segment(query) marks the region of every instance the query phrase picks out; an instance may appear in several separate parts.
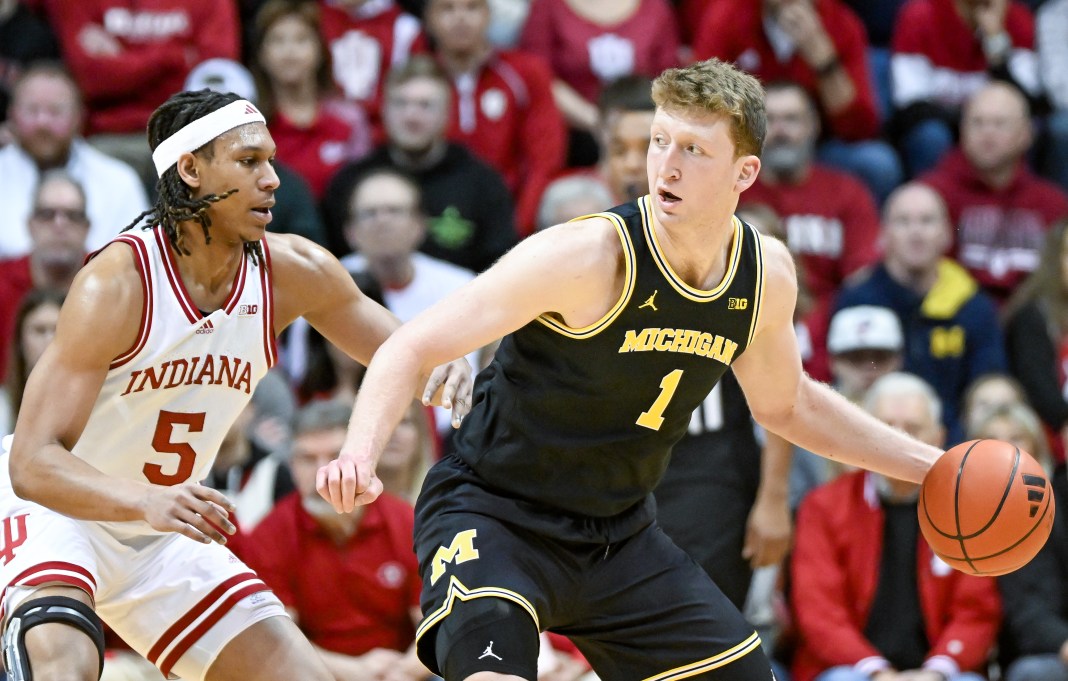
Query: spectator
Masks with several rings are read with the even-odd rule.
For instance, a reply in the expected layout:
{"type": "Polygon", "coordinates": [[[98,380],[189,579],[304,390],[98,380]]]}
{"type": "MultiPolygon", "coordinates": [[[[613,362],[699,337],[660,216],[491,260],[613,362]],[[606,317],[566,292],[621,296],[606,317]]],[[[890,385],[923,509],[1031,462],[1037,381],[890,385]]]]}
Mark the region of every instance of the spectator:
{"type": "Polygon", "coordinates": [[[1046,469],[1052,470],[1050,453],[1041,422],[1035,412],[1023,402],[1015,401],[994,407],[981,415],[977,415],[977,419],[967,434],[967,439],[994,439],[1009,443],[1030,454],[1046,469]]]}
{"type": "MultiPolygon", "coordinates": [[[[409,177],[388,167],[368,171],[353,189],[349,202],[349,217],[345,225],[346,238],[353,252],[340,261],[352,272],[367,271],[382,288],[385,306],[404,323],[474,278],[473,272],[417,251],[426,236],[426,219],[420,210],[421,196],[418,185],[409,177]]],[[[448,434],[451,429],[448,409],[435,408],[440,433],[448,434]]],[[[474,353],[467,358],[470,365],[477,370],[484,365],[479,353],[474,353]]]]}
{"type": "Polygon", "coordinates": [[[1044,162],[1046,175],[1058,183],[1064,190],[1068,192],[1068,0],[1048,0],[1038,11],[1036,18],[1036,39],[1041,75],[1046,94],[1053,109],[1047,119],[1046,135],[1048,146],[1044,147],[1044,162]]]}
{"type": "Polygon", "coordinates": [[[931,172],[921,179],[935,188],[946,202],[956,235],[955,257],[997,301],[1002,302],[1037,267],[1045,235],[1055,221],[1068,215],[1068,196],[1055,185],[1034,175],[1027,167],[1026,154],[1032,139],[1031,121],[1026,99],[1015,87],[1002,82],[993,82],[979,88],[965,105],[962,119],[960,149],[951,153],[931,172]]]}
{"type": "Polygon", "coordinates": [[[1035,53],[1033,17],[1026,6],[1016,0],[909,0],[899,12],[892,41],[891,71],[893,104],[896,110],[893,123],[894,132],[911,176],[918,176],[934,167],[953,145],[955,124],[965,102],[991,79],[1011,81],[1034,99],[1040,94],[1040,84],[1035,53]]]}
{"type": "Polygon", "coordinates": [[[819,120],[812,102],[803,88],[796,84],[780,82],[769,85],[766,92],[767,132],[762,158],[763,166],[757,181],[744,195],[746,201],[766,203],[781,216],[786,226],[788,245],[804,265],[807,286],[818,303],[828,303],[848,276],[877,260],[878,215],[874,201],[865,186],[848,174],[832,169],[814,159],[815,144],[819,134],[819,120]]]}
{"type": "MultiPolygon", "coordinates": [[[[800,640],[793,664],[794,681],[835,681],[879,679],[945,679],[949,681],[981,681],[979,673],[994,643],[1001,617],[995,581],[955,571],[935,556],[920,536],[917,509],[918,486],[858,469],[810,493],[800,506],[792,565],[793,588],[791,598],[800,640]]],[[[864,399],[871,415],[938,447],[944,442],[938,396],[921,379],[905,374],[888,374],[875,383],[864,399]]]]}
{"type": "Polygon", "coordinates": [[[430,674],[414,655],[415,624],[420,618],[418,607],[420,580],[412,545],[413,509],[405,502],[385,492],[374,504],[362,506],[348,514],[339,514],[315,492],[316,470],[335,458],[342,445],[351,410],[351,402],[312,402],[296,415],[292,458],[290,464],[297,491],[284,499],[260,522],[249,539],[249,563],[274,591],[337,679],[374,679],[386,677],[405,681],[428,678],[430,674]]]}
{"type": "MultiPolygon", "coordinates": [[[[302,177],[276,158],[275,169],[281,184],[275,191],[276,203],[272,210],[271,232],[290,233],[303,236],[325,247],[326,237],[316,204],[308,184],[302,177]]],[[[187,91],[206,88],[218,92],[232,92],[255,104],[259,98],[253,74],[240,63],[223,59],[211,59],[197,65],[190,73],[185,85],[187,91]]]]}
{"type": "MultiPolygon", "coordinates": [[[[1005,620],[1000,649],[1004,667],[1003,681],[1068,681],[1068,527],[1063,512],[1055,517],[1053,530],[1045,545],[1036,557],[1016,571],[998,578],[1004,602],[1005,620]]],[[[1062,463],[1050,477],[1051,487],[1056,501],[1062,509],[1068,507],[1068,476],[1062,463]]]]}
{"type": "Polygon", "coordinates": [[[429,220],[427,238],[420,249],[425,253],[477,272],[487,267],[518,241],[511,197],[500,175],[461,145],[448,142],[445,133],[448,123],[450,88],[448,81],[434,62],[426,56],[414,56],[403,66],[390,73],[386,87],[384,113],[389,140],[360,162],[348,165],[338,172],[327,191],[322,206],[332,250],[340,255],[350,251],[344,240],[344,227],[349,207],[347,201],[360,177],[372,169],[388,167],[413,175],[422,190],[422,210],[429,220]]]}
{"type": "Polygon", "coordinates": [[[799,84],[818,107],[825,137],[819,147],[820,160],[859,176],[881,203],[903,177],[900,162],[892,147],[877,138],[879,134],[878,112],[867,60],[867,40],[860,20],[839,0],[722,0],[711,4],[704,16],[694,44],[695,56],[699,59],[714,57],[734,62],[766,83],[787,81],[799,84]]]}
{"type": "Polygon", "coordinates": [[[496,51],[489,41],[490,8],[488,0],[429,0],[425,17],[427,31],[434,41],[437,59],[452,82],[452,110],[449,137],[465,146],[496,169],[501,174],[515,199],[517,222],[522,234],[532,233],[539,199],[551,179],[563,168],[567,144],[565,124],[553,100],[551,85],[552,77],[547,65],[539,57],[516,51],[496,51]]]}
{"type": "Polygon", "coordinates": [[[1029,401],[1060,442],[1059,450],[1063,451],[1063,445],[1068,439],[1068,323],[1068,218],[1058,222],[1048,235],[1037,269],[1017,290],[1004,309],[1007,350],[1012,373],[1021,383],[1029,401]]]}
{"type": "Polygon", "coordinates": [[[64,59],[69,66],[87,104],[86,128],[93,145],[135,167],[145,186],[155,186],[156,175],[144,133],[150,114],[172,94],[181,90],[191,68],[203,60],[219,57],[235,60],[239,58],[240,32],[235,3],[210,0],[156,0],[149,4],[131,3],[127,0],[39,0],[58,36],[64,59]]]}
{"type": "Polygon", "coordinates": [[[562,177],[549,184],[541,198],[536,226],[540,230],[582,216],[602,211],[605,207],[613,204],[616,200],[606,184],[597,177],[583,174],[575,174],[562,177]]]}
{"type": "Polygon", "coordinates": [[[1005,373],[990,373],[975,379],[966,389],[962,403],[962,420],[968,433],[974,432],[979,424],[993,411],[1012,404],[1027,404],[1027,398],[1021,385],[1015,378],[1005,373]]]}
{"type": "Polygon", "coordinates": [[[46,289],[66,294],[85,257],[85,246],[89,225],[85,210],[86,202],[81,186],[63,170],[49,170],[42,176],[33,201],[33,209],[28,224],[32,245],[30,253],[19,258],[0,260],[0,376],[4,376],[10,342],[16,337],[12,333],[18,308],[23,297],[32,289],[46,289]]]}
{"type": "Polygon", "coordinates": [[[5,338],[10,339],[12,345],[11,364],[4,387],[0,392],[0,437],[12,432],[15,424],[26,383],[30,373],[54,335],[64,294],[58,291],[47,289],[36,289],[24,296],[18,306],[10,334],[5,333],[5,338]]]}
{"type": "Polygon", "coordinates": [[[368,115],[374,131],[376,143],[382,139],[381,99],[385,80],[389,71],[401,67],[413,54],[426,53],[427,47],[419,20],[400,7],[394,0],[319,0],[321,11],[321,29],[329,50],[333,66],[333,78],[345,98],[361,105],[368,115]]]}
{"type": "Polygon", "coordinates": [[[874,382],[886,374],[899,371],[904,364],[904,336],[899,319],[889,308],[872,305],[858,305],[840,309],[831,319],[827,341],[834,386],[840,393],[855,403],[860,403],[874,382]]]}
{"type": "Polygon", "coordinates": [[[259,90],[258,104],[268,121],[268,128],[277,146],[277,156],[306,181],[316,200],[321,200],[329,180],[342,164],[358,160],[370,152],[373,143],[370,125],[358,104],[335,97],[329,52],[320,32],[319,6],[311,2],[294,3],[290,0],[270,0],[261,7],[256,17],[252,67],[259,90]]]}
{"type": "Polygon", "coordinates": [[[614,202],[620,203],[636,199],[648,193],[648,183],[646,159],[655,107],[651,94],[651,81],[643,76],[627,76],[611,83],[605,87],[598,102],[600,126],[598,137],[599,151],[599,173],[615,195],[614,202]]]}
{"type": "Polygon", "coordinates": [[[678,27],[671,7],[666,0],[624,0],[608,3],[591,0],[534,0],[520,39],[520,47],[542,57],[549,64],[554,75],[553,92],[556,103],[572,131],[568,166],[592,165],[597,159],[592,135],[599,125],[597,102],[603,86],[624,76],[639,75],[652,78],[668,67],[675,66],[679,57],[678,27]]]}
{"type": "Polygon", "coordinates": [[[884,121],[888,119],[892,110],[892,101],[890,71],[890,62],[892,34],[900,8],[905,4],[906,0],[845,0],[846,4],[853,10],[864,25],[869,43],[868,56],[877,101],[880,108],[880,119],[884,121]]]}
{"type": "Polygon", "coordinates": [[[34,13],[21,0],[0,0],[0,148],[11,142],[10,135],[2,124],[6,121],[13,86],[24,68],[31,63],[44,60],[57,60],[59,56],[59,47],[54,33],[49,25],[34,13]]]}
{"type": "Polygon", "coordinates": [[[89,250],[100,248],[121,231],[148,203],[145,191],[135,172],[129,166],[94,149],[79,136],[83,110],[77,87],[61,65],[50,63],[38,63],[27,68],[14,87],[9,121],[14,142],[0,150],[0,251],[0,257],[14,257],[26,254],[31,246],[29,231],[21,226],[28,224],[35,190],[43,171],[62,167],[83,186],[86,196],[86,210],[90,227],[87,243],[89,250]]]}
{"type": "Polygon", "coordinates": [[[952,238],[951,228],[945,206],[938,194],[925,184],[909,183],[896,190],[885,203],[881,237],[884,253],[882,259],[866,277],[845,287],[837,298],[837,306],[878,305],[892,309],[897,315],[904,330],[905,348],[904,370],[918,375],[934,387],[943,405],[943,418],[950,443],[962,441],[964,431],[960,418],[959,406],[967,385],[980,375],[1006,370],[1007,364],[1002,335],[993,301],[979,290],[977,282],[957,263],[945,257],[952,238]]]}

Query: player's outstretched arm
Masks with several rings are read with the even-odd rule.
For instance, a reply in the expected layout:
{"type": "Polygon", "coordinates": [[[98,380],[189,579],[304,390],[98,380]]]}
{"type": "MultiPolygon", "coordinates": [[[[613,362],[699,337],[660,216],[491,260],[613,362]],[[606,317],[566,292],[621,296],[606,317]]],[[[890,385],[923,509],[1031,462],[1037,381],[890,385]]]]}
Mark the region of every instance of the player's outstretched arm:
{"type": "Polygon", "coordinates": [[[593,218],[550,228],[523,241],[488,270],[398,329],[380,348],[368,370],[357,399],[346,442],[338,459],[319,471],[318,490],[340,512],[349,512],[356,504],[372,502],[381,488],[373,469],[384,446],[407,407],[418,377],[434,366],[464,355],[520,328],[544,313],[555,313],[571,327],[581,327],[600,319],[618,298],[622,287],[621,243],[613,225],[604,218],[593,218]]]}
{"type": "Polygon", "coordinates": [[[919,483],[931,465],[941,454],[941,450],[922,443],[878,421],[829,387],[813,380],[803,373],[792,320],[797,288],[792,259],[784,246],[773,239],[762,238],[765,255],[765,297],[753,342],[732,366],[757,421],[766,428],[811,451],[844,463],[876,471],[892,477],[919,483]]]}
{"type": "Polygon", "coordinates": [[[20,410],[9,463],[11,481],[16,494],[74,518],[105,521],[147,520],[156,530],[180,532],[200,541],[226,541],[214,525],[231,533],[235,530],[227,518],[232,504],[218,491],[192,483],[168,487],[110,477],[70,453],[85,427],[112,360],[133,346],[139,329],[144,293],[128,246],[116,245],[108,248],[78,273],[61,311],[55,337],[30,375],[20,410]]]}
{"type": "MultiPolygon", "coordinates": [[[[299,316],[303,316],[321,334],[348,355],[366,366],[388,336],[400,326],[399,320],[389,311],[362,293],[349,274],[333,255],[311,241],[295,235],[272,234],[268,236],[271,252],[276,308],[276,328],[279,332],[299,316]]],[[[472,385],[472,369],[464,357],[429,368],[412,394],[426,404],[437,404],[453,409],[453,420],[456,425],[469,408],[472,385]]]]}

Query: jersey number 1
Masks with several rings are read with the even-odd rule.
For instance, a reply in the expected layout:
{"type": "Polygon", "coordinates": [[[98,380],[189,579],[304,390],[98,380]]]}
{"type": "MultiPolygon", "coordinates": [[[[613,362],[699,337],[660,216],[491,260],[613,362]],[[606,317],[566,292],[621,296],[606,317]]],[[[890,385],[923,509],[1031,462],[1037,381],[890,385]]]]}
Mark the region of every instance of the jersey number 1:
{"type": "Polygon", "coordinates": [[[167,486],[177,485],[189,479],[193,472],[197,453],[187,442],[172,442],[173,430],[174,425],[185,425],[190,433],[202,432],[205,419],[205,412],[190,413],[161,410],[153,438],[152,445],[156,452],[171,454],[177,454],[179,458],[177,469],[173,474],[164,473],[160,464],[146,463],[143,468],[144,475],[151,482],[158,485],[167,486]]]}
{"type": "Polygon", "coordinates": [[[664,420],[663,415],[677,388],[683,374],[683,369],[676,369],[664,376],[660,384],[661,392],[647,411],[642,412],[635,424],[658,431],[662,425],[664,420]]]}

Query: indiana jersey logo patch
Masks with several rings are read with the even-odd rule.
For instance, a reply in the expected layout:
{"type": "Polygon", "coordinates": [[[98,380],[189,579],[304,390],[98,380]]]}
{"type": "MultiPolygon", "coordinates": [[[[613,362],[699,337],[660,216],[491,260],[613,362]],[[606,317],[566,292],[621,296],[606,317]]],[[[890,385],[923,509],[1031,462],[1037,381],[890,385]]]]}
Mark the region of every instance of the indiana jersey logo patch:
{"type": "Polygon", "coordinates": [[[458,532],[448,546],[440,546],[434,555],[431,572],[431,585],[435,584],[444,574],[446,570],[446,564],[451,563],[458,564],[479,558],[479,551],[475,549],[473,540],[477,535],[477,530],[472,529],[458,532]]]}

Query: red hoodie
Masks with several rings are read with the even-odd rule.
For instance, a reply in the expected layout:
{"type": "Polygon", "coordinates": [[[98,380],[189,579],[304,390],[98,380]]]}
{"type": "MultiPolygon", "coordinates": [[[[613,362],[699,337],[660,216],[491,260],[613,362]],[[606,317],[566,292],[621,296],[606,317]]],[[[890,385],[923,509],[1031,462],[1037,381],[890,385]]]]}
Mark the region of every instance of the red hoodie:
{"type": "Polygon", "coordinates": [[[955,230],[956,237],[952,254],[996,300],[1003,301],[1024,278],[1037,267],[1047,231],[1057,220],[1068,215],[1068,198],[1058,186],[1037,176],[1021,163],[1013,180],[1003,189],[995,189],[984,183],[960,150],[956,149],[945,157],[935,168],[920,179],[936,189],[946,202],[955,230]]]}
{"type": "Polygon", "coordinates": [[[82,92],[87,108],[86,133],[143,133],[150,114],[171,95],[182,90],[189,70],[201,61],[211,58],[239,59],[240,34],[235,3],[229,0],[41,0],[59,40],[65,60],[82,92]],[[93,27],[106,33],[122,47],[115,56],[102,55],[86,49],[93,27]]]}

